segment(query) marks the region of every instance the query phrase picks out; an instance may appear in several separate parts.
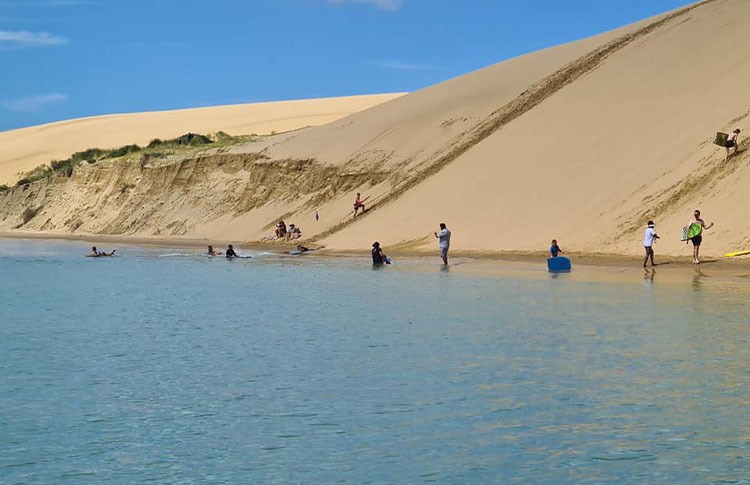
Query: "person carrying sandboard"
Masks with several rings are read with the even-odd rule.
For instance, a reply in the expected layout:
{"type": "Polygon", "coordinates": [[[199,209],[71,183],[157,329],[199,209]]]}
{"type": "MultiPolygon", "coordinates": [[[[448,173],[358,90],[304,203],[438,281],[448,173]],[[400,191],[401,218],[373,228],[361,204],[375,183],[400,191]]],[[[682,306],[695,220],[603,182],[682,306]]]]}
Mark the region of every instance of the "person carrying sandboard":
{"type": "Polygon", "coordinates": [[[735,155],[738,151],[739,146],[738,143],[738,138],[741,131],[738,127],[730,134],[718,132],[713,143],[726,149],[726,161],[728,161],[731,156],[735,155]],[[732,147],[734,149],[732,152],[732,147]]]}
{"type": "Polygon", "coordinates": [[[693,218],[690,222],[689,225],[683,228],[683,240],[686,241],[692,242],[693,246],[693,264],[700,264],[699,256],[699,252],[703,237],[703,230],[707,230],[713,227],[714,223],[706,225],[705,221],[701,218],[701,214],[699,210],[695,210],[693,218]]]}

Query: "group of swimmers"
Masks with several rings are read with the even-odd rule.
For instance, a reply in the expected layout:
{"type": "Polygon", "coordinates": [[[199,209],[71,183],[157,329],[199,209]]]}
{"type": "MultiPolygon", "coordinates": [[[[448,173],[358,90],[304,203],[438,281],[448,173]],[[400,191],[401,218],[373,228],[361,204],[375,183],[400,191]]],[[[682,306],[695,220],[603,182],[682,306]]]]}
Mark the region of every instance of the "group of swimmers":
{"type": "MultiPolygon", "coordinates": [[[[220,251],[214,250],[213,245],[208,245],[206,255],[211,256],[218,256],[225,255],[225,257],[229,259],[238,258],[249,258],[252,256],[242,256],[238,255],[231,244],[230,244],[224,253],[220,251]]],[[[309,248],[302,245],[298,243],[296,251],[291,251],[286,254],[295,255],[300,255],[305,253],[310,252],[316,251],[325,248],[322,246],[315,248],[309,248]]]]}

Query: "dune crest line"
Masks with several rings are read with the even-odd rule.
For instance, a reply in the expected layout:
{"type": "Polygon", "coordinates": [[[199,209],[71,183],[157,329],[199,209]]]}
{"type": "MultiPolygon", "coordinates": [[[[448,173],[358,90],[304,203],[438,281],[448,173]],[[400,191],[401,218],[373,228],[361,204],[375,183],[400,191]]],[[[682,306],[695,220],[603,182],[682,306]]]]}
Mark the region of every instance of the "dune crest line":
{"type": "MultiPolygon", "coordinates": [[[[530,111],[554,94],[573,82],[596,69],[609,57],[635,41],[648,35],[663,26],[699,8],[723,0],[705,0],[667,15],[633,32],[624,35],[600,47],[569,63],[552,74],[532,84],[518,96],[492,113],[472,129],[454,138],[453,147],[433,161],[427,162],[426,167],[397,185],[383,198],[372,203],[367,212],[362,215],[366,217],[379,208],[395,201],[417,185],[440,171],[504,126],[530,111]]],[[[311,238],[313,242],[335,234],[362,218],[361,216],[344,220],[311,238]]]]}

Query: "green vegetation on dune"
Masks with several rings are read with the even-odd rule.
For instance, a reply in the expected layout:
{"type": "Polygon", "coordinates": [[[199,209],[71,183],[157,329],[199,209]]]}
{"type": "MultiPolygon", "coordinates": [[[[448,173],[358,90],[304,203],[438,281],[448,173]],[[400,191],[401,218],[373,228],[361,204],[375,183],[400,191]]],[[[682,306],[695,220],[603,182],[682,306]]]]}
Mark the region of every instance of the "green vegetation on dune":
{"type": "MultiPolygon", "coordinates": [[[[218,148],[255,140],[257,136],[233,136],[221,131],[211,136],[189,133],[173,139],[166,140],[154,139],[145,147],[134,144],[127,145],[113,149],[90,148],[86,150],[72,154],[68,159],[58,161],[54,160],[47,165],[41,165],[28,172],[24,173],[21,179],[17,181],[16,186],[23,186],[51,176],[58,176],[71,177],[76,166],[85,161],[89,164],[94,164],[100,161],[117,159],[130,160],[130,155],[137,154],[142,159],[156,159],[178,154],[187,154],[209,148],[218,148]]],[[[10,189],[6,186],[0,186],[0,193],[10,189]]]]}

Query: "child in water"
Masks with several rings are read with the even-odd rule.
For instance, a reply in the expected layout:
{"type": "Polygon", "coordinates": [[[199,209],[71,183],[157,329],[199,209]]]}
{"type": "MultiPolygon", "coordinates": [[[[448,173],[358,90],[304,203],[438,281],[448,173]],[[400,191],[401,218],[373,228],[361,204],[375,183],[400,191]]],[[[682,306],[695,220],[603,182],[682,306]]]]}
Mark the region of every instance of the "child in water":
{"type": "Polygon", "coordinates": [[[558,257],[558,255],[563,253],[563,252],[559,246],[556,239],[551,240],[550,254],[552,258],[558,257]]]}

